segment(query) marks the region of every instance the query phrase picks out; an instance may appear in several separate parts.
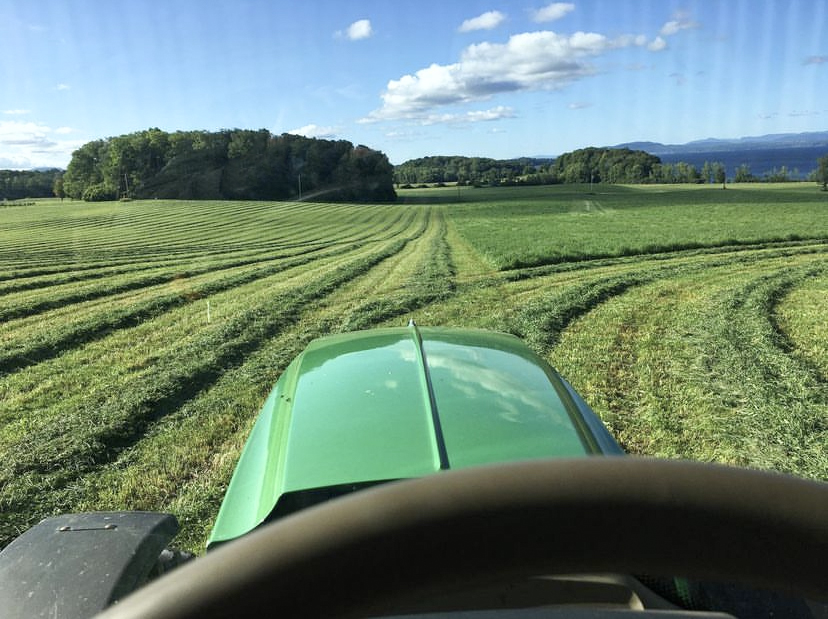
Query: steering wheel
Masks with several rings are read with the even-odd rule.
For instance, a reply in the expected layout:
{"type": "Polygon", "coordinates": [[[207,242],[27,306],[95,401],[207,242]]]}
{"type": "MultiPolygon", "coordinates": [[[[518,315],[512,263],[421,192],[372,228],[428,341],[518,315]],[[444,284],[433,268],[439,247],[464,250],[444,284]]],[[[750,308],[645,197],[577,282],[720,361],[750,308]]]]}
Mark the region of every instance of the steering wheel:
{"type": "Polygon", "coordinates": [[[828,484],[779,474],[691,462],[625,457],[597,457],[582,459],[547,460],[465,469],[375,487],[304,511],[264,527],[178,569],[139,590],[99,616],[108,619],[146,618],[185,619],[232,616],[345,617],[388,611],[396,600],[427,594],[446,584],[476,583],[494,577],[585,572],[650,573],[738,581],[826,601],[828,593],[828,484]]]}

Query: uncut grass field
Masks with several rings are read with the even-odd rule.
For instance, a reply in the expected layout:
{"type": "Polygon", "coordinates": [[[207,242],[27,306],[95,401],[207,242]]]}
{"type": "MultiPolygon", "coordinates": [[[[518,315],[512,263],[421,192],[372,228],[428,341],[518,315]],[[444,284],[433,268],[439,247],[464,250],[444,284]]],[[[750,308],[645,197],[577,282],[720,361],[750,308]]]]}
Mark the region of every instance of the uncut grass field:
{"type": "Polygon", "coordinates": [[[155,201],[94,204],[52,201],[0,209],[0,547],[41,518],[60,512],[111,509],[165,510],[175,514],[183,526],[177,545],[200,552],[254,417],[283,368],[312,338],[330,333],[417,321],[421,325],[475,326],[515,333],[551,362],[577,388],[629,453],[725,462],[828,480],[828,197],[809,183],[736,187],[605,187],[449,188],[402,191],[394,205],[155,201]]]}

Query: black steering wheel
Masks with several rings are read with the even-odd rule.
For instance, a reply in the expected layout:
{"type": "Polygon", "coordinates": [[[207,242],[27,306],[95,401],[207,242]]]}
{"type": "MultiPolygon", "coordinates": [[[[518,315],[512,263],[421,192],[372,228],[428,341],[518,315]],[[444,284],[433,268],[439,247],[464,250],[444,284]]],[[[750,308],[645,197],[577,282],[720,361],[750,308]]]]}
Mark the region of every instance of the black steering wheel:
{"type": "Polygon", "coordinates": [[[190,563],[143,588],[99,616],[110,619],[145,618],[188,619],[231,616],[344,617],[390,611],[395,601],[429,593],[446,584],[478,583],[493,577],[584,572],[656,573],[737,581],[828,601],[828,484],[778,474],[682,461],[668,461],[628,457],[597,457],[584,459],[534,461],[453,471],[365,490],[280,520],[190,563]]]}

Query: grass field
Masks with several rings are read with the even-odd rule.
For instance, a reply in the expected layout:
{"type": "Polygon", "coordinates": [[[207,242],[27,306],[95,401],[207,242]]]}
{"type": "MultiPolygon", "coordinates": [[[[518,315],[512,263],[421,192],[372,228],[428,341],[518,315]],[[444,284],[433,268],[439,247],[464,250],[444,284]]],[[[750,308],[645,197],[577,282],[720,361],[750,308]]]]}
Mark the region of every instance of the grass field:
{"type": "Polygon", "coordinates": [[[182,523],[181,545],[200,551],[256,412],[286,364],[314,337],[334,332],[405,323],[411,316],[424,325],[479,326],[519,334],[576,386],[628,452],[733,463],[828,480],[828,200],[810,184],[729,188],[615,187],[451,188],[406,191],[397,205],[359,205],[158,201],[90,204],[49,201],[0,212],[0,546],[43,517],[57,512],[122,508],[171,511],[182,523]]]}

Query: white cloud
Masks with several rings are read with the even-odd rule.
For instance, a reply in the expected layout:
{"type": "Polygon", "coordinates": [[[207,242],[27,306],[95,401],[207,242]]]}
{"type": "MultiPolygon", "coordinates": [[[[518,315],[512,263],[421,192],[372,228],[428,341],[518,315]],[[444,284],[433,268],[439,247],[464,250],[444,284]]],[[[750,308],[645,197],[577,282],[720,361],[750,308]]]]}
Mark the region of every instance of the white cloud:
{"type": "Polygon", "coordinates": [[[479,30],[491,30],[499,25],[505,20],[506,16],[499,11],[489,11],[476,17],[464,21],[458,29],[461,32],[467,32],[479,30]]]}
{"type": "Polygon", "coordinates": [[[568,103],[568,108],[572,110],[576,110],[585,109],[591,107],[593,103],[583,102],[574,102],[569,104],[568,103]]]}
{"type": "Polygon", "coordinates": [[[319,126],[315,124],[309,124],[302,127],[288,131],[287,133],[295,135],[300,135],[305,137],[314,138],[331,139],[336,137],[338,133],[337,129],[334,127],[319,126]]]}
{"type": "Polygon", "coordinates": [[[575,6],[573,3],[569,3],[555,2],[533,12],[533,20],[540,23],[554,21],[562,18],[569,13],[574,10],[575,6]]]}
{"type": "Polygon", "coordinates": [[[11,109],[7,110],[4,110],[3,113],[7,115],[26,115],[31,113],[31,111],[26,109],[11,109]]]}
{"type": "Polygon", "coordinates": [[[70,141],[55,139],[54,134],[62,135],[66,133],[65,129],[55,130],[41,123],[30,121],[0,121],[0,159],[5,167],[11,167],[25,169],[36,167],[65,167],[71,159],[71,153],[84,143],[81,141],[70,141]]]}
{"type": "Polygon", "coordinates": [[[629,34],[625,35],[621,35],[614,40],[616,47],[621,47],[636,46],[641,47],[647,44],[648,39],[647,39],[646,35],[634,35],[629,34]]]}
{"type": "Polygon", "coordinates": [[[47,143],[47,135],[53,131],[50,128],[42,124],[34,122],[14,121],[0,121],[0,145],[6,146],[11,145],[35,145],[47,143]]]}
{"type": "Polygon", "coordinates": [[[446,65],[435,64],[389,82],[382,96],[383,103],[381,108],[371,113],[364,121],[395,119],[421,119],[428,116],[434,108],[486,99],[496,94],[522,91],[559,89],[577,80],[593,75],[596,71],[589,60],[610,50],[635,44],[635,37],[608,38],[601,34],[577,32],[569,36],[548,31],[513,34],[505,44],[481,43],[469,46],[462,53],[459,62],[446,65]]]}
{"type": "Polygon", "coordinates": [[[362,19],[353,23],[344,31],[336,31],[336,37],[343,37],[349,40],[354,41],[370,38],[373,34],[372,26],[370,20],[366,19],[362,19]]]}
{"type": "Polygon", "coordinates": [[[661,51],[667,48],[667,44],[666,40],[659,36],[647,45],[647,46],[650,51],[661,51]]]}
{"type": "Polygon", "coordinates": [[[806,58],[803,62],[803,64],[808,65],[819,65],[823,64],[828,63],[828,56],[821,55],[816,55],[814,56],[810,56],[806,58]]]}
{"type": "Polygon", "coordinates": [[[517,117],[512,108],[505,106],[498,106],[488,110],[467,112],[465,116],[471,122],[480,122],[491,121],[509,118],[513,118],[517,117]]]}
{"type": "Polygon", "coordinates": [[[416,131],[408,131],[392,130],[384,134],[386,138],[397,140],[406,140],[411,139],[417,137],[422,137],[422,132],[416,131]]]}
{"type": "Polygon", "coordinates": [[[55,133],[60,135],[64,135],[69,134],[75,132],[73,131],[75,130],[70,127],[60,127],[56,129],[55,128],[55,133]]]}
{"type": "Polygon", "coordinates": [[[670,36],[675,34],[682,30],[696,28],[700,25],[697,22],[693,21],[687,13],[679,12],[673,15],[673,19],[665,23],[659,32],[663,36],[670,36]]]}
{"type": "Polygon", "coordinates": [[[431,114],[421,119],[421,125],[448,124],[462,124],[492,121],[517,117],[513,109],[505,106],[499,106],[487,110],[471,111],[463,113],[431,114]]]}
{"type": "Polygon", "coordinates": [[[71,88],[69,84],[61,83],[56,86],[56,90],[63,91],[68,90],[71,88]]]}

